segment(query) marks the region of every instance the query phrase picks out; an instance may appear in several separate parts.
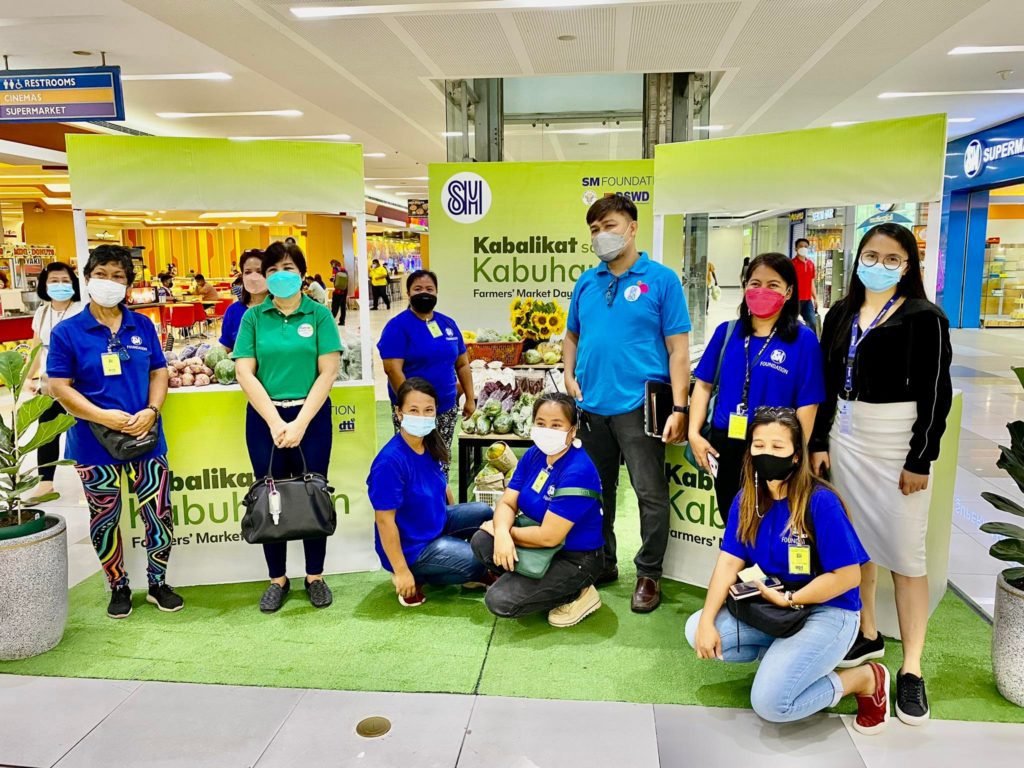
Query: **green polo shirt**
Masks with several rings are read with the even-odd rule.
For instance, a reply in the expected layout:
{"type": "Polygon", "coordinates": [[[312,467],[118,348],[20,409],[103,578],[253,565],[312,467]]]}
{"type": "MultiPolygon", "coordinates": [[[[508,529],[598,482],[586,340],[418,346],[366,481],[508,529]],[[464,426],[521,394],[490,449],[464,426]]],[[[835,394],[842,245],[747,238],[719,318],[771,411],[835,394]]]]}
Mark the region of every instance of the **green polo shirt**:
{"type": "Polygon", "coordinates": [[[252,308],[244,314],[232,355],[232,359],[254,358],[257,362],[256,375],[272,400],[297,400],[306,398],[318,374],[318,358],[322,355],[338,352],[343,349],[337,325],[328,308],[304,295],[298,309],[287,317],[274,306],[272,297],[268,297],[262,304],[252,308]]]}

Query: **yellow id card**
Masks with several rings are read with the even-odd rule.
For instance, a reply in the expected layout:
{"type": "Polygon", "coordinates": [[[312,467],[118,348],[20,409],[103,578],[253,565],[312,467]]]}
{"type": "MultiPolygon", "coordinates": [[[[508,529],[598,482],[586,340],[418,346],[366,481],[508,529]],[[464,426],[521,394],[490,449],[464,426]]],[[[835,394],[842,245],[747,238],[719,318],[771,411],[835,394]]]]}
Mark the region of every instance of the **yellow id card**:
{"type": "Polygon", "coordinates": [[[105,353],[101,357],[104,376],[118,376],[122,374],[121,361],[117,353],[105,353]]]}
{"type": "Polygon", "coordinates": [[[541,493],[548,480],[550,473],[547,469],[542,469],[538,474],[531,487],[534,493],[541,493]]]}
{"type": "Polygon", "coordinates": [[[789,571],[791,575],[811,575],[811,567],[810,546],[806,545],[791,545],[788,547],[789,571]]]}
{"type": "Polygon", "coordinates": [[[427,323],[427,327],[430,333],[433,338],[438,338],[443,334],[436,320],[432,320],[427,323]]]}
{"type": "Polygon", "coordinates": [[[728,439],[746,440],[748,423],[748,417],[746,413],[733,413],[729,415],[728,439]]]}

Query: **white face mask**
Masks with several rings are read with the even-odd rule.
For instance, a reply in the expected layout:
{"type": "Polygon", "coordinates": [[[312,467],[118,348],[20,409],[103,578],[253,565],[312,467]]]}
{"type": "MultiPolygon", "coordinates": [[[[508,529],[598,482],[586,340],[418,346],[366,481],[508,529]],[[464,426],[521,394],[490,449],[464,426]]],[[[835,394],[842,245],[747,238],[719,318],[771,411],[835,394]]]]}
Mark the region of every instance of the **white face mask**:
{"type": "Polygon", "coordinates": [[[796,250],[798,255],[803,257],[807,257],[809,253],[809,249],[806,247],[802,247],[796,250]]]}
{"type": "Polygon", "coordinates": [[[592,243],[595,255],[603,262],[607,263],[613,261],[620,256],[625,249],[628,242],[627,238],[623,235],[612,232],[601,232],[593,236],[592,243]]]}
{"type": "Polygon", "coordinates": [[[547,456],[551,456],[559,453],[568,447],[567,437],[569,433],[564,431],[548,428],[533,426],[531,429],[531,438],[539,450],[547,456]]]}
{"type": "Polygon", "coordinates": [[[108,308],[115,307],[123,301],[126,295],[127,286],[124,284],[104,279],[95,278],[90,280],[86,286],[90,299],[99,305],[108,308]]]}

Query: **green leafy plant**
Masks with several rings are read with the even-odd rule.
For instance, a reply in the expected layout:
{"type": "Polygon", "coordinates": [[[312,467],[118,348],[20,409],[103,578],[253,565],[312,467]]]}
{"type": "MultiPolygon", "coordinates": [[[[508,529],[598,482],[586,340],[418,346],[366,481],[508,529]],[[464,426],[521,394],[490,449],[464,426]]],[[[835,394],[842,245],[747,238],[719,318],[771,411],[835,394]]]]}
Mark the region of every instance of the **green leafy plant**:
{"type": "MultiPolygon", "coordinates": [[[[989,551],[991,556],[1002,561],[1019,563],[1022,567],[1009,568],[1003,572],[1004,579],[1017,589],[1024,589],[1024,527],[1006,522],[990,522],[981,526],[980,531],[1006,537],[993,544],[989,551]]],[[[996,465],[1008,473],[1020,490],[1024,494],[1024,421],[1017,420],[1007,425],[1011,439],[1010,447],[1000,445],[1001,455],[996,465]]],[[[995,493],[983,492],[982,497],[999,510],[1024,518],[1024,507],[1009,498],[995,493]]],[[[1024,387],[1024,367],[1012,369],[1024,387]]]]}
{"type": "MultiPolygon", "coordinates": [[[[9,424],[0,414],[0,527],[21,525],[31,519],[25,496],[39,484],[38,467],[27,471],[23,469],[24,462],[31,453],[68,430],[75,422],[75,418],[63,413],[51,420],[39,423],[54,401],[52,397],[40,394],[21,400],[29,369],[39,350],[38,346],[26,361],[18,351],[0,352],[0,378],[13,394],[15,408],[9,424]],[[31,438],[26,436],[38,422],[38,426],[31,438]]],[[[54,492],[30,500],[34,505],[59,498],[59,494],[54,492]]],[[[67,465],[75,462],[62,460],[46,466],[67,465]]]]}

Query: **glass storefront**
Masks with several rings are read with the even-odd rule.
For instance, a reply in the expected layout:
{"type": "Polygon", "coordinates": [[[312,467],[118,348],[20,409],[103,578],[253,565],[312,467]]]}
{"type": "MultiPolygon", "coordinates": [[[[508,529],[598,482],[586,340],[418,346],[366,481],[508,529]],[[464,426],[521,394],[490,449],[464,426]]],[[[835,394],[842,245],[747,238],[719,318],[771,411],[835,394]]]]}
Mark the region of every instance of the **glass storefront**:
{"type": "Polygon", "coordinates": [[[847,252],[846,233],[849,209],[843,208],[808,209],[805,218],[805,236],[810,242],[815,257],[816,275],[815,285],[820,308],[828,308],[845,295],[846,275],[846,256],[847,252]]]}

